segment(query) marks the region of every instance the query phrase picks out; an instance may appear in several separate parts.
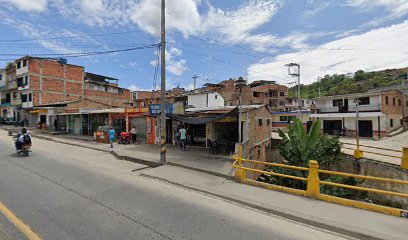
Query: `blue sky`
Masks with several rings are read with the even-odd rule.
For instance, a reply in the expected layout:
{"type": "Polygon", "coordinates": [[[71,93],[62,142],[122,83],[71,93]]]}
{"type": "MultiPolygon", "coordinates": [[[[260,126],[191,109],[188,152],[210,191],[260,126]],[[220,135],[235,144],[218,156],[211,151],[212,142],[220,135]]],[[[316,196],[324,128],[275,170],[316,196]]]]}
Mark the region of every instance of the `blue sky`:
{"type": "MultiPolygon", "coordinates": [[[[360,69],[372,71],[387,68],[408,67],[408,1],[404,0],[243,0],[167,0],[167,87],[181,87],[192,88],[192,75],[198,75],[199,85],[209,82],[218,82],[225,79],[243,76],[252,81],[259,79],[273,80],[286,85],[292,81],[283,65],[290,62],[301,63],[302,83],[309,83],[326,74],[355,72],[360,69]]],[[[28,54],[38,54],[49,55],[106,51],[148,46],[159,42],[160,18],[160,0],[0,0],[0,67],[4,66],[8,60],[28,54]]],[[[68,58],[69,63],[85,66],[86,71],[119,78],[121,87],[148,90],[153,88],[156,53],[155,47],[111,54],[68,58]]]]}

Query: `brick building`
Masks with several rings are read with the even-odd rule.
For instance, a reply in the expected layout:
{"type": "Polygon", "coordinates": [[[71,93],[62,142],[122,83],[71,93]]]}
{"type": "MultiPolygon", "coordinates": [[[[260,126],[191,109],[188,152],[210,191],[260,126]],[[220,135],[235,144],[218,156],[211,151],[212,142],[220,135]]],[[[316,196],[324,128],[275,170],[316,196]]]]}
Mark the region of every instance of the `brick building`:
{"type": "Polygon", "coordinates": [[[358,123],[359,135],[362,137],[374,137],[379,138],[389,133],[402,127],[403,122],[407,115],[408,107],[408,101],[404,105],[403,98],[408,99],[408,88],[403,88],[400,86],[392,88],[384,89],[374,89],[365,93],[330,96],[316,98],[316,108],[309,117],[322,119],[322,131],[331,135],[346,128],[351,135],[355,135],[356,131],[356,113],[357,107],[356,102],[358,101],[359,118],[358,123]]]}
{"type": "MultiPolygon", "coordinates": [[[[246,85],[242,89],[242,105],[266,105],[273,111],[285,110],[285,101],[288,96],[288,87],[278,84],[274,81],[258,80],[246,85]]],[[[235,79],[228,79],[230,80],[223,81],[217,84],[206,83],[202,89],[204,91],[214,92],[215,91],[221,94],[224,97],[226,106],[233,106],[239,104],[239,96],[240,91],[235,85],[235,79]]]]}
{"type": "Polygon", "coordinates": [[[16,60],[5,69],[7,81],[6,85],[10,95],[10,104],[14,109],[13,117],[15,121],[22,121],[29,126],[36,126],[40,123],[42,127],[46,128],[50,126],[57,116],[65,111],[74,112],[80,109],[71,109],[69,103],[81,102],[86,103],[83,109],[94,109],[103,106],[106,108],[117,107],[123,107],[130,103],[130,91],[119,87],[117,79],[100,75],[85,72],[84,67],[70,64],[64,59],[41,58],[27,56],[16,60]]]}

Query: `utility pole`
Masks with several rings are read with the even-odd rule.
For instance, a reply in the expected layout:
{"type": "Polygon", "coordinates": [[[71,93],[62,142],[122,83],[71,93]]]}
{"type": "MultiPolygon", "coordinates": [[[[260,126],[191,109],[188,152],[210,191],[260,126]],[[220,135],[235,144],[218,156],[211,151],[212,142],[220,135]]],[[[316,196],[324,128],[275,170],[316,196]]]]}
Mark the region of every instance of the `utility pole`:
{"type": "Polygon", "coordinates": [[[161,131],[160,130],[161,139],[160,146],[161,144],[160,157],[160,162],[165,164],[166,160],[166,150],[167,152],[166,145],[166,88],[165,79],[166,75],[165,68],[165,43],[166,45],[165,38],[165,0],[162,0],[161,3],[161,119],[160,123],[161,131]]]}
{"type": "Polygon", "coordinates": [[[195,75],[192,77],[194,80],[194,88],[193,88],[195,92],[196,88],[196,80],[198,77],[199,76],[195,75]]]}
{"type": "Polygon", "coordinates": [[[354,101],[356,105],[356,142],[357,148],[354,152],[354,157],[357,159],[359,159],[363,157],[363,151],[360,150],[360,138],[359,133],[360,135],[359,128],[359,102],[360,102],[358,98],[354,99],[354,101]]]}
{"type": "Polygon", "coordinates": [[[296,63],[290,63],[285,65],[288,69],[288,74],[291,76],[297,76],[297,92],[298,110],[298,114],[297,118],[301,120],[301,107],[300,90],[300,65],[296,63]],[[294,67],[297,67],[297,71],[293,72],[290,70],[294,67]]]}
{"type": "Polygon", "coordinates": [[[406,79],[402,79],[402,86],[401,90],[402,94],[402,114],[403,122],[402,120],[403,130],[405,131],[407,130],[406,113],[406,100],[404,88],[405,88],[405,80],[408,80],[408,73],[407,71],[405,78],[406,79]]]}

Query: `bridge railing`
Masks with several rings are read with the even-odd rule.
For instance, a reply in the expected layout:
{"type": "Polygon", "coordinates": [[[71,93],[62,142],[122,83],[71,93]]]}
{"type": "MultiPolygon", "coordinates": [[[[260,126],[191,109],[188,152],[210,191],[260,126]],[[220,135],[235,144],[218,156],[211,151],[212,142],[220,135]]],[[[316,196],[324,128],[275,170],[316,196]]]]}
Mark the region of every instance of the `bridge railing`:
{"type": "Polygon", "coordinates": [[[408,185],[408,181],[393,179],[339,172],[320,169],[317,161],[313,160],[309,161],[308,167],[301,167],[289,165],[240,158],[238,154],[232,157],[234,161],[233,166],[236,169],[235,176],[236,181],[251,185],[260,186],[268,189],[281,191],[335,203],[384,213],[408,218],[408,210],[401,209],[358,201],[322,194],[320,192],[321,186],[325,185],[362,191],[404,198],[408,198],[408,193],[396,192],[397,191],[384,190],[368,187],[363,187],[327,181],[320,180],[319,174],[323,174],[347,177],[358,179],[388,183],[406,185],[408,185]],[[306,190],[298,189],[282,186],[261,182],[246,177],[246,172],[253,172],[262,173],[266,175],[297,180],[306,182],[306,190]],[[289,169],[307,172],[307,177],[302,177],[274,172],[273,170],[269,171],[262,170],[251,167],[251,164],[244,163],[262,164],[266,166],[277,167],[285,169],[289,169]],[[248,167],[243,166],[248,165],[248,167]]]}

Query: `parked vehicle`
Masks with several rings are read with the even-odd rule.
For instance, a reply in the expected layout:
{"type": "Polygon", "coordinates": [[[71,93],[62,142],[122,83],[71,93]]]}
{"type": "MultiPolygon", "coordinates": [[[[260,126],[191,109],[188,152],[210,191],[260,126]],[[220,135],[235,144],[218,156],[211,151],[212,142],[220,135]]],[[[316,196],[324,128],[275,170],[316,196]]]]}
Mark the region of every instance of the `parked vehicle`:
{"type": "Polygon", "coordinates": [[[346,137],[346,136],[350,136],[350,134],[347,128],[343,128],[345,129],[338,130],[334,130],[334,135],[346,137]]]}
{"type": "Polygon", "coordinates": [[[131,139],[130,134],[129,132],[121,132],[120,136],[121,135],[119,142],[117,143],[119,144],[130,144],[131,139]]]}

